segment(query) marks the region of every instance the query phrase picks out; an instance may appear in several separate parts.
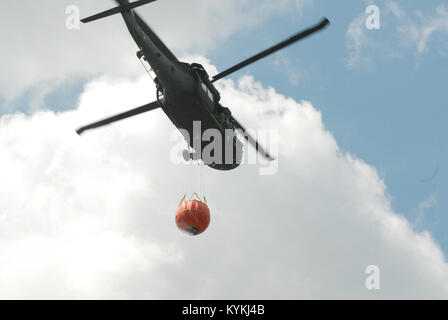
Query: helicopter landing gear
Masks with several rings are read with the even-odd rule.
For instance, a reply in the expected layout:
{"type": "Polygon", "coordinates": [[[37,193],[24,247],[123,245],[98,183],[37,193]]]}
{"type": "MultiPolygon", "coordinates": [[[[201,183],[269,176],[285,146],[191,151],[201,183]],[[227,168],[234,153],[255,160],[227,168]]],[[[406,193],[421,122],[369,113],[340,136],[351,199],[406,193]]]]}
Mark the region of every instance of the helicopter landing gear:
{"type": "Polygon", "coordinates": [[[191,161],[191,160],[195,161],[200,160],[200,158],[197,153],[193,153],[186,149],[182,152],[183,159],[187,162],[191,161]]]}
{"type": "MultiPolygon", "coordinates": [[[[141,60],[142,57],[144,57],[144,54],[142,50],[138,51],[136,54],[138,59],[141,60]]],[[[145,58],[144,58],[145,60],[147,59],[145,58]]]]}
{"type": "Polygon", "coordinates": [[[156,93],[157,101],[161,108],[164,108],[164,92],[162,84],[158,78],[156,77],[154,80],[157,89],[156,93]]]}

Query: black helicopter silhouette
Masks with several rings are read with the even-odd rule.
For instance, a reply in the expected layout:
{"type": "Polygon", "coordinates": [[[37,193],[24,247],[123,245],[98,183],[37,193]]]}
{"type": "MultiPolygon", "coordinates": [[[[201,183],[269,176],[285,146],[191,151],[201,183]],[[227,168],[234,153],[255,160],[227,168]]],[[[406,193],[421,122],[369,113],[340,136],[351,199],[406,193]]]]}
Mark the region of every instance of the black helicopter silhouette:
{"type": "Polygon", "coordinates": [[[311,35],[325,28],[330,22],[326,17],[318,24],[292,36],[286,40],[210,78],[202,65],[195,63],[191,64],[180,62],[153,31],[133,9],[157,0],[140,0],[131,3],[127,0],[116,0],[119,6],[81,20],[86,23],[117,14],[121,14],[131,35],[139,48],[136,56],[140,59],[144,59],[151,67],[156,76],[155,81],[158,100],[145,105],[80,128],[76,131],[80,135],[87,130],[96,128],[146,112],[156,109],[161,108],[176,127],[180,130],[187,142],[196,151],[188,156],[201,158],[209,167],[220,170],[231,170],[240,165],[243,145],[234,133],[239,131],[244,137],[265,159],[274,160],[231,114],[230,110],[220,104],[220,94],[213,83],[279,50],[311,35]],[[201,138],[207,129],[213,129],[220,133],[222,149],[212,151],[212,158],[205,159],[202,152],[208,143],[201,138]],[[200,122],[200,135],[195,132],[194,123],[200,122]],[[224,148],[229,143],[232,148],[224,148]],[[213,155],[216,151],[217,158],[213,155]]]}

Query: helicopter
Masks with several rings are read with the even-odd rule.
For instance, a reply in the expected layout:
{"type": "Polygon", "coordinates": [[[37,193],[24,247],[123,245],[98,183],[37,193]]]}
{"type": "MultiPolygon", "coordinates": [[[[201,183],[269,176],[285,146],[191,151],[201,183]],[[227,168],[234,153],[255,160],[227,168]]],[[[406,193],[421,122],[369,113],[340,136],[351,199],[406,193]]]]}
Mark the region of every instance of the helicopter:
{"type": "Polygon", "coordinates": [[[232,170],[240,165],[243,149],[243,144],[237,136],[236,131],[242,133],[244,138],[267,160],[275,160],[246,130],[235,118],[229,109],[220,104],[221,95],[213,83],[265,57],[274,53],[327,27],[330,23],[327,18],[323,18],[321,22],[227,69],[214,76],[210,77],[202,65],[197,63],[185,63],[178,60],[175,56],[156,34],[133,9],[157,1],[155,0],[140,0],[132,2],[128,0],[115,0],[119,6],[83,19],[80,22],[87,23],[108,17],[117,14],[121,14],[129,32],[139,49],[137,53],[138,59],[147,62],[156,76],[154,80],[156,89],[156,101],[147,104],[79,128],[76,132],[80,135],[86,131],[97,128],[156,109],[162,109],[169,119],[181,133],[194,152],[187,151],[190,159],[201,159],[209,167],[219,170],[232,170]],[[203,152],[208,144],[202,138],[204,133],[211,129],[219,134],[213,138],[221,141],[221,147],[212,149],[210,153],[211,157],[205,157],[203,152]],[[197,131],[196,123],[200,123],[199,135],[197,131]]]}

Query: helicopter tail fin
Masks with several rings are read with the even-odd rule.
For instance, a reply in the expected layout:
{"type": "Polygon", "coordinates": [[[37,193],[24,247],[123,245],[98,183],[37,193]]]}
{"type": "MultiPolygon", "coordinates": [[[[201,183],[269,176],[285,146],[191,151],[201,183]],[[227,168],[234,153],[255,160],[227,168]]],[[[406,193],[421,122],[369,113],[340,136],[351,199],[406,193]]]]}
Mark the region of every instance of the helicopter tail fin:
{"type": "Polygon", "coordinates": [[[119,0],[115,1],[119,4],[119,6],[105,11],[83,19],[80,22],[87,23],[108,17],[113,15],[122,13],[133,9],[156,1],[157,0],[141,0],[135,1],[131,3],[130,4],[128,0],[119,0]]]}

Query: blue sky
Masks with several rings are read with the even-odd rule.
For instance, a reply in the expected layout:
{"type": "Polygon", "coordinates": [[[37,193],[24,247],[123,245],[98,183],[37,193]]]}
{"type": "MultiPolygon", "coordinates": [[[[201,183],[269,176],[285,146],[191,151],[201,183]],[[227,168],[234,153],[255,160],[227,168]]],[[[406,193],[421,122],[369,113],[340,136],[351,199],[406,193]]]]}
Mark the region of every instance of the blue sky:
{"type": "MultiPolygon", "coordinates": [[[[10,25],[16,21],[9,12],[22,12],[27,18],[4,53],[0,86],[0,148],[6,155],[0,175],[18,180],[8,191],[12,197],[0,197],[0,226],[6,236],[0,243],[0,266],[17,278],[16,266],[29,266],[21,286],[13,281],[6,283],[3,296],[11,297],[10,288],[17,288],[17,296],[41,286],[42,275],[60,271],[49,283],[49,296],[65,296],[68,292],[58,287],[68,279],[78,284],[80,297],[115,297],[104,283],[118,283],[117,298],[131,287],[130,297],[147,297],[146,289],[156,287],[149,297],[185,297],[210,295],[219,298],[241,291],[241,297],[286,297],[373,297],[363,287],[365,265],[375,262],[382,267],[390,289],[375,297],[412,297],[416,292],[425,297],[429,291],[445,298],[448,274],[447,197],[446,87],[448,64],[448,6],[441,1],[343,1],[279,0],[276,13],[271,1],[262,1],[264,10],[240,11],[255,2],[196,0],[204,6],[193,11],[187,1],[167,0],[139,9],[146,20],[178,56],[205,55],[220,71],[328,17],[332,24],[327,29],[231,76],[236,82],[244,75],[251,75],[265,87],[273,87],[277,92],[298,102],[290,104],[277,94],[269,98],[303,126],[291,128],[285,119],[271,119],[273,124],[285,127],[296,150],[307,150],[311,155],[283,154],[278,176],[262,179],[246,168],[223,175],[210,169],[205,179],[213,207],[213,229],[195,243],[174,232],[170,213],[173,197],[177,197],[191,172],[167,163],[166,158],[155,157],[148,143],[163,151],[169,147],[160,137],[174,129],[159,113],[137,119],[79,139],[70,127],[96,115],[129,109],[153,94],[155,89],[139,77],[146,75],[135,57],[135,47],[121,19],[114,17],[69,32],[64,25],[65,7],[73,1],[44,2],[44,14],[34,18],[36,2],[29,0],[26,6],[10,3],[1,20],[10,25]],[[348,157],[333,157],[334,145],[322,129],[314,108],[321,112],[324,126],[331,132],[343,153],[353,154],[375,168],[385,183],[392,210],[385,205],[381,182],[369,168],[348,157]],[[380,8],[380,30],[367,30],[364,25],[366,6],[373,4],[380,8]],[[196,284],[183,279],[184,270],[207,270],[196,284]],[[42,268],[35,268],[34,253],[43,251],[42,268]],[[446,257],[442,257],[432,241],[423,232],[429,230],[446,257]],[[39,115],[35,112],[47,109],[66,112],[39,115]],[[32,116],[25,119],[20,116],[2,117],[20,111],[32,116]],[[2,247],[9,235],[17,247],[2,247]],[[402,214],[411,224],[414,232],[409,232],[407,223],[395,215],[402,214]],[[209,259],[210,247],[217,248],[215,257],[209,259]],[[23,197],[30,198],[29,207],[23,208],[23,197]],[[52,260],[65,261],[71,261],[62,267],[52,260]],[[40,239],[42,246],[34,248],[35,238],[40,239]],[[184,184],[165,178],[173,175],[184,184]],[[235,290],[236,283],[250,290],[235,290]],[[109,240],[120,250],[110,250],[109,240]],[[404,271],[402,263],[413,266],[404,271]],[[227,201],[228,192],[236,201],[227,201]],[[365,199],[366,207],[356,202],[365,199]],[[318,144],[316,149],[307,139],[318,144]],[[84,262],[93,257],[93,264],[84,262]]],[[[247,101],[246,107],[228,105],[237,115],[256,120],[255,108],[270,109],[238,85],[223,84],[223,92],[235,103],[247,101]]],[[[83,16],[109,8],[111,1],[78,0],[83,16]]],[[[259,125],[268,127],[267,120],[258,117],[259,125]]],[[[246,78],[245,85],[256,89],[255,84],[246,78]]]]}

